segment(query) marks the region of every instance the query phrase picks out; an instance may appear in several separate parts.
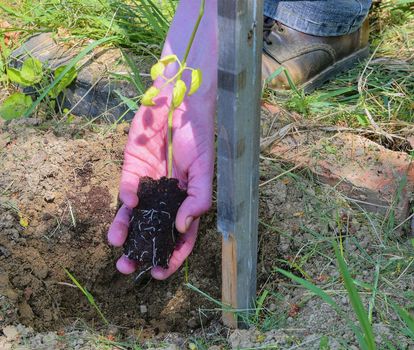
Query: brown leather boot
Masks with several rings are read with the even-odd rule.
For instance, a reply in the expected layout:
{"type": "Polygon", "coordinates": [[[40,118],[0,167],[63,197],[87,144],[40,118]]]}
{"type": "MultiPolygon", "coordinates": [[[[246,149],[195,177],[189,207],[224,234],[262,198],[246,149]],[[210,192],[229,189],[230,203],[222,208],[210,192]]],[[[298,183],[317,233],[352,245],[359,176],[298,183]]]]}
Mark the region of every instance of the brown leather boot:
{"type": "Polygon", "coordinates": [[[320,37],[302,33],[266,17],[264,24],[264,53],[262,57],[262,80],[266,82],[268,87],[277,90],[290,89],[285,72],[272,78],[272,75],[281,65],[286,68],[295,84],[303,89],[307,93],[312,91],[341,72],[348,69],[360,60],[367,57],[369,53],[368,39],[369,35],[369,25],[366,19],[360,29],[350,34],[333,37],[320,37]]]}

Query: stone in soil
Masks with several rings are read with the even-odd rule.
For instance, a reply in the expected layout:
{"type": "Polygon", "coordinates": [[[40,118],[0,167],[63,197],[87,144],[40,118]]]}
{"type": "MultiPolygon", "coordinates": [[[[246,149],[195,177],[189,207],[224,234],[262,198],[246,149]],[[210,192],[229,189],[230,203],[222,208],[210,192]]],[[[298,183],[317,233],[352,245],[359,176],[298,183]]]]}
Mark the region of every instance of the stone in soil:
{"type": "Polygon", "coordinates": [[[178,187],[178,180],[164,177],[158,180],[147,177],[143,177],[140,181],[138,192],[139,203],[137,207],[133,209],[130,224],[128,236],[124,246],[124,254],[130,259],[140,262],[144,271],[154,266],[160,266],[164,268],[168,268],[168,261],[175,247],[179,234],[175,227],[175,220],[178,209],[186,197],[186,192],[178,187]]]}

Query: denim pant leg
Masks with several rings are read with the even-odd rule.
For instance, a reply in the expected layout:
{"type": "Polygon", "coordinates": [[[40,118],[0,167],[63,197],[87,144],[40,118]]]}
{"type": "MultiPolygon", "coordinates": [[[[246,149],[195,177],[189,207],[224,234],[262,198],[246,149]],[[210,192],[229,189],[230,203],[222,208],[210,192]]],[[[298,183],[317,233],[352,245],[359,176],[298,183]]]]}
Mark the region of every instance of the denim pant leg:
{"type": "Polygon", "coordinates": [[[351,33],[359,28],[367,15],[372,1],[370,0],[313,0],[309,1],[293,0],[264,0],[264,14],[272,18],[289,27],[308,34],[319,36],[337,36],[351,33]]]}

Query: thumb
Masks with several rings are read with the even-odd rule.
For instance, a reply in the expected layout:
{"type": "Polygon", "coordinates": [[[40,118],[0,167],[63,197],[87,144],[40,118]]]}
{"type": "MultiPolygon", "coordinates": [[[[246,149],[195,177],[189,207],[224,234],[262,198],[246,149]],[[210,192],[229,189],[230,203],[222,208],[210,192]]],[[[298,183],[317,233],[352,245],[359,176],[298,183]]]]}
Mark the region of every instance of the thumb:
{"type": "Polygon", "coordinates": [[[210,209],[212,201],[212,172],[208,171],[203,174],[194,174],[194,176],[189,176],[187,195],[188,195],[178,210],[175,224],[178,231],[182,233],[186,233],[194,220],[195,220],[210,209]]]}

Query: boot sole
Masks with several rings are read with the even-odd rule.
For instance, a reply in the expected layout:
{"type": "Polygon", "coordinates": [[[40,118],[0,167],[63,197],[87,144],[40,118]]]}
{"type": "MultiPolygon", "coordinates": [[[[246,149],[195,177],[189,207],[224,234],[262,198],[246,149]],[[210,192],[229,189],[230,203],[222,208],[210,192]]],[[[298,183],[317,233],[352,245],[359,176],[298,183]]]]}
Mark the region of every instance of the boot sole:
{"type": "Polygon", "coordinates": [[[357,63],[363,60],[369,56],[369,45],[340,60],[335,63],[324,70],[314,77],[303,84],[302,83],[301,87],[307,95],[312,92],[321,86],[328,81],[332,79],[339,74],[349,69],[357,63]]]}

